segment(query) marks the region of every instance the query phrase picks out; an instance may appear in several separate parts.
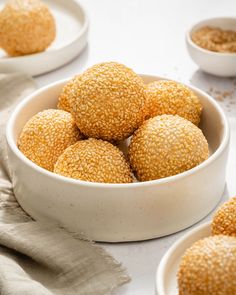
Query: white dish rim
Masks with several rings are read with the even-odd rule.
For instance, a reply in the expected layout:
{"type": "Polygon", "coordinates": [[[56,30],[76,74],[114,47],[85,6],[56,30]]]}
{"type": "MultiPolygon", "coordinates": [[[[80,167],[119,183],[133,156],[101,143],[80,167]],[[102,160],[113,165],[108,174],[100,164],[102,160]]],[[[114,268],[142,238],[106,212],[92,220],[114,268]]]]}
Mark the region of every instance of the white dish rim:
{"type": "Polygon", "coordinates": [[[176,250],[179,246],[181,244],[189,237],[202,230],[210,227],[211,225],[211,221],[209,221],[202,224],[191,230],[185,234],[174,243],[168,250],[164,255],[157,269],[156,276],[155,284],[156,290],[158,295],[161,294],[161,295],[165,294],[164,284],[164,278],[165,268],[168,260],[176,250]]]}
{"type": "MultiPolygon", "coordinates": [[[[7,123],[6,130],[6,138],[9,145],[12,150],[20,160],[24,162],[28,166],[40,173],[44,174],[51,178],[58,180],[56,181],[64,182],[76,185],[77,184],[87,187],[98,187],[106,189],[113,188],[130,188],[144,186],[150,186],[160,184],[170,183],[182,178],[186,177],[203,169],[207,166],[211,164],[214,160],[220,156],[227,146],[230,138],[230,133],[228,121],[224,112],[215,100],[209,95],[203,91],[191,85],[183,83],[181,84],[187,85],[191,89],[199,93],[203,96],[206,96],[208,100],[212,103],[220,115],[224,128],[224,132],[223,137],[219,146],[215,152],[206,160],[197,166],[191,169],[176,175],[156,180],[147,181],[143,182],[125,183],[121,184],[90,182],[65,177],[49,171],[37,165],[31,161],[18,149],[17,145],[14,140],[13,135],[13,125],[19,111],[32,99],[37,95],[47,90],[60,84],[66,83],[70,79],[63,79],[45,86],[37,90],[28,96],[22,101],[19,103],[11,115],[7,123]]],[[[140,76],[158,79],[168,80],[168,78],[158,76],[143,74],[139,74],[140,76]]]]}

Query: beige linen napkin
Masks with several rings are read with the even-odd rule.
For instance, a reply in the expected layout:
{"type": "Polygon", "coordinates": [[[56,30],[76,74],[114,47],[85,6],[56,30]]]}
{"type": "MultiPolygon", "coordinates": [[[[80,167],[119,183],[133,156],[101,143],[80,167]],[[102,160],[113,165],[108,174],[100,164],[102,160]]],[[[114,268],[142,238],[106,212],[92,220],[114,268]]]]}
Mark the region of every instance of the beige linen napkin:
{"type": "Polygon", "coordinates": [[[21,74],[9,74],[11,75],[0,74],[0,295],[50,295],[54,294],[63,295],[79,294],[86,295],[100,295],[110,294],[112,290],[121,285],[128,282],[129,278],[122,266],[117,262],[104,250],[91,242],[84,239],[78,234],[71,234],[62,229],[49,225],[44,225],[32,220],[21,208],[18,204],[13,193],[7,165],[7,158],[5,136],[5,128],[6,122],[14,106],[27,94],[31,93],[35,88],[35,83],[28,77],[21,74]]]}

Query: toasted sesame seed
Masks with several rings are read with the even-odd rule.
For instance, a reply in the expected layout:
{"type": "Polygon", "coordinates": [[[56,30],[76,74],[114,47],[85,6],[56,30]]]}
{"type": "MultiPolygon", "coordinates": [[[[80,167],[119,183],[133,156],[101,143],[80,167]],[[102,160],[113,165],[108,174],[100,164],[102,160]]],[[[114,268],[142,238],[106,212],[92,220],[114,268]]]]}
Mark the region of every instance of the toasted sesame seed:
{"type": "Polygon", "coordinates": [[[82,138],[81,134],[75,123],[75,122],[71,114],[62,110],[49,109],[41,112],[32,117],[26,124],[23,129],[18,140],[18,144],[19,148],[26,157],[36,164],[50,171],[53,171],[54,165],[58,158],[67,147],[73,144],[82,138]]]}
{"type": "Polygon", "coordinates": [[[192,33],[191,37],[194,43],[203,48],[212,51],[225,53],[226,52],[230,53],[231,52],[236,52],[236,31],[228,30],[224,30],[220,28],[214,27],[205,26],[192,33]]]}
{"type": "Polygon", "coordinates": [[[95,65],[84,72],[77,81],[77,94],[72,107],[72,113],[78,126],[82,133],[89,137],[98,138],[106,140],[121,140],[127,138],[142,124],[146,115],[145,110],[146,97],[144,84],[142,79],[130,69],[121,64],[113,62],[108,62],[95,65]]]}
{"type": "Polygon", "coordinates": [[[43,51],[52,43],[55,38],[56,32],[55,22],[53,17],[47,6],[39,0],[9,0],[0,13],[0,47],[6,51],[11,56],[17,56],[35,53],[43,51]]]}
{"type": "Polygon", "coordinates": [[[214,216],[213,219],[211,227],[212,233],[214,235],[218,235],[222,234],[224,235],[235,236],[236,238],[236,196],[223,204],[217,211],[214,216]]]}
{"type": "Polygon", "coordinates": [[[219,236],[207,237],[196,242],[188,249],[187,249],[182,258],[179,266],[178,277],[179,295],[232,295],[236,294],[236,238],[220,235],[219,236]]]}
{"type": "Polygon", "coordinates": [[[202,110],[202,106],[198,98],[193,91],[186,86],[180,83],[173,81],[167,81],[162,80],[158,81],[154,81],[146,86],[147,102],[147,106],[149,113],[149,117],[153,117],[164,114],[178,115],[190,121],[196,125],[200,124],[199,123],[202,110]]]}
{"type": "Polygon", "coordinates": [[[69,147],[68,147],[58,159],[55,165],[54,172],[61,175],[72,178],[87,181],[93,182],[114,183],[128,183],[132,182],[131,170],[128,163],[126,161],[123,154],[117,147],[110,143],[102,140],[92,139],[88,139],[86,140],[80,141],[69,147]]]}
{"type": "Polygon", "coordinates": [[[131,165],[139,180],[144,181],[152,180],[175,175],[195,167],[208,158],[209,154],[208,145],[207,141],[202,132],[199,128],[189,121],[177,115],[161,115],[147,120],[133,135],[129,148],[129,157],[131,165]]]}

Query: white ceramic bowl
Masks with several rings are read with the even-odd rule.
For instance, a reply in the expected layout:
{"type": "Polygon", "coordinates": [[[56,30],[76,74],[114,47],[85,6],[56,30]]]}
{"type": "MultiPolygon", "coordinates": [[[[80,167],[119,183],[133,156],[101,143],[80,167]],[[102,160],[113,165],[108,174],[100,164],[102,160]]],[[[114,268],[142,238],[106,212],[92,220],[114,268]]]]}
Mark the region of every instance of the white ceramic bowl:
{"type": "MultiPolygon", "coordinates": [[[[225,173],[229,142],[229,128],[225,115],[217,103],[208,95],[194,87],[190,87],[199,97],[204,107],[201,127],[208,140],[212,154],[205,162],[190,170],[172,177],[147,182],[126,184],[113,184],[93,183],[67,178],[50,172],[39,167],[25,157],[17,147],[17,139],[25,123],[35,114],[45,109],[56,107],[58,96],[66,80],[54,83],[35,92],[20,103],[13,113],[7,125],[6,133],[9,151],[9,160],[12,173],[14,190],[17,199],[23,208],[36,220],[51,221],[58,223],[72,231],[82,231],[93,239],[99,241],[107,241],[111,242],[143,240],[167,235],[183,229],[195,223],[207,215],[216,205],[220,199],[225,185],[225,173]]],[[[160,79],[159,77],[142,75],[145,81],[149,82],[160,79]]]]}
{"type": "Polygon", "coordinates": [[[193,61],[204,71],[211,74],[218,76],[227,77],[236,76],[236,53],[220,53],[207,50],[197,45],[192,41],[191,36],[193,32],[205,26],[219,27],[219,28],[227,30],[232,30],[236,31],[236,17],[219,17],[217,18],[212,18],[201,21],[196,24],[187,32],[186,37],[186,42],[188,51],[193,61]]]}
{"type": "Polygon", "coordinates": [[[203,238],[210,236],[211,232],[210,227],[210,222],[202,225],[196,228],[185,235],[176,242],[171,247],[164,256],[161,261],[158,268],[156,278],[156,290],[158,295],[177,295],[179,294],[178,290],[177,275],[180,261],[182,256],[187,249],[193,244],[197,241],[203,238]]]}

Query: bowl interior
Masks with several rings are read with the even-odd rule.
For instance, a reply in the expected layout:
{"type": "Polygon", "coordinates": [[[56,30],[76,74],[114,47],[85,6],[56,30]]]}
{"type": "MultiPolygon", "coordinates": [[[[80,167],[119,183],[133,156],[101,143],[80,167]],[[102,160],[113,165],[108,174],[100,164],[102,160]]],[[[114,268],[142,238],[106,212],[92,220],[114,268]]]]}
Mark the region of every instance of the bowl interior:
{"type": "MultiPolygon", "coordinates": [[[[20,152],[17,148],[17,140],[23,128],[26,123],[32,116],[41,111],[47,109],[52,108],[56,108],[59,95],[61,91],[63,86],[66,84],[67,80],[63,80],[55,83],[37,91],[22,102],[17,108],[12,116],[11,121],[10,128],[8,128],[8,137],[12,138],[12,141],[15,148],[20,152]]],[[[203,110],[201,122],[200,127],[202,130],[208,141],[210,149],[210,153],[213,154],[219,147],[222,141],[226,134],[226,121],[222,111],[215,101],[205,93],[193,87],[189,86],[196,93],[200,100],[203,106],[203,110]]],[[[156,80],[163,79],[159,77],[146,75],[141,75],[146,83],[148,83],[156,80]]]]}

